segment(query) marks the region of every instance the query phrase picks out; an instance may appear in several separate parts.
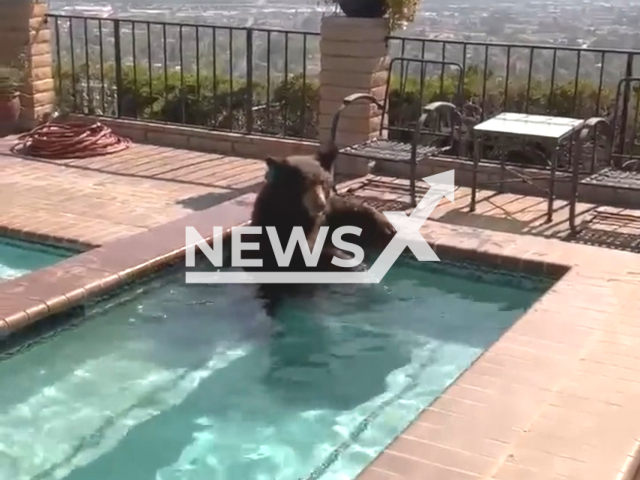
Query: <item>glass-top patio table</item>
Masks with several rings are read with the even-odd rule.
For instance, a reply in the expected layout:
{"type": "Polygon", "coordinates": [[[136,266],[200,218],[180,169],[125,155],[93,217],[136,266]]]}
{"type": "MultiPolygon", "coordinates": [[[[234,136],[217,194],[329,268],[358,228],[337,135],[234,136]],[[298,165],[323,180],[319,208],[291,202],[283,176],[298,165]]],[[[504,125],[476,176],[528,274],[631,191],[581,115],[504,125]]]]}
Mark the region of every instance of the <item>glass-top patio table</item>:
{"type": "Polygon", "coordinates": [[[559,150],[571,141],[571,137],[583,127],[585,120],[572,118],[512,113],[502,113],[479,124],[474,127],[474,162],[470,211],[474,213],[476,204],[476,191],[479,186],[477,179],[483,141],[490,136],[494,145],[509,146],[505,150],[513,149],[514,144],[520,144],[533,141],[545,145],[552,153],[550,159],[545,159],[550,168],[549,175],[535,176],[531,173],[517,172],[514,166],[506,166],[505,154],[500,156],[500,180],[496,181],[483,182],[483,186],[499,184],[499,191],[504,192],[504,182],[525,182],[548,193],[547,222],[551,222],[553,215],[553,204],[555,189],[555,177],[559,150]],[[548,180],[548,188],[543,188],[533,183],[537,180],[548,180]],[[517,178],[509,180],[504,178],[507,171],[517,178]]]}

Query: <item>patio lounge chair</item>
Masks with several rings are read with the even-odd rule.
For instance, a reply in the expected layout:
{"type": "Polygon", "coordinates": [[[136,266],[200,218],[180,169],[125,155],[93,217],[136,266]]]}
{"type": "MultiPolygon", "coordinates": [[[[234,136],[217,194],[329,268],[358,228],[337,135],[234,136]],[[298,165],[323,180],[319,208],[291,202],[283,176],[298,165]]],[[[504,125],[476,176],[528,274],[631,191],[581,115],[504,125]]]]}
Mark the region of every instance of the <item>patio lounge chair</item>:
{"type": "MultiPolygon", "coordinates": [[[[416,207],[416,172],[418,163],[451,150],[454,144],[459,144],[462,121],[461,107],[450,102],[436,101],[418,109],[415,116],[409,119],[408,127],[385,127],[384,120],[381,124],[379,138],[356,145],[347,146],[339,150],[340,155],[369,159],[378,162],[395,162],[408,163],[410,167],[410,186],[411,206],[416,207]],[[404,137],[409,143],[384,137],[384,130],[405,133],[404,137]],[[449,133],[438,130],[443,116],[446,119],[450,129],[449,133]],[[435,138],[427,145],[420,145],[420,140],[426,134],[435,138]],[[425,122],[434,120],[438,126],[434,129],[425,129],[425,122]]],[[[388,113],[391,77],[394,64],[398,62],[407,70],[411,63],[419,64],[421,73],[419,90],[421,106],[425,80],[425,70],[428,65],[441,66],[443,73],[446,66],[459,69],[456,87],[456,96],[462,99],[462,85],[463,71],[459,63],[412,58],[398,57],[391,60],[388,71],[388,75],[384,97],[381,101],[369,94],[357,93],[347,96],[333,118],[331,130],[331,141],[335,143],[341,113],[352,104],[359,101],[367,101],[374,104],[381,112],[383,120],[388,113]]]]}

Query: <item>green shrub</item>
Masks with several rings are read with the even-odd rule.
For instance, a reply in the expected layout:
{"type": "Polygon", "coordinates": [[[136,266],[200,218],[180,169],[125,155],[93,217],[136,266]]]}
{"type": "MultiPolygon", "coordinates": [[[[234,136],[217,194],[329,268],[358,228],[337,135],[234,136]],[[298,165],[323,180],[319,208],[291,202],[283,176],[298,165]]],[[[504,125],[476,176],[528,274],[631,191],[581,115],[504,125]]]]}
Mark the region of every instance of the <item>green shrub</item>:
{"type": "MultiPolygon", "coordinates": [[[[67,69],[56,75],[59,104],[61,111],[116,116],[119,110],[121,116],[221,129],[305,138],[316,138],[319,101],[319,88],[316,80],[310,79],[304,80],[302,75],[295,75],[269,86],[255,80],[250,87],[244,81],[205,74],[198,77],[191,73],[149,71],[147,67],[122,66],[121,83],[117,89],[115,65],[107,64],[101,72],[94,68],[87,73],[84,66],[78,66],[74,76],[67,69]]],[[[598,95],[598,85],[588,81],[579,82],[577,87],[571,82],[557,84],[550,90],[549,82],[534,78],[528,86],[526,78],[511,78],[507,86],[504,78],[489,72],[485,83],[482,70],[473,65],[468,67],[463,80],[462,94],[458,95],[456,75],[450,73],[426,77],[420,88],[420,79],[414,76],[407,79],[395,74],[391,77],[388,114],[390,127],[401,127],[416,119],[422,105],[437,100],[471,102],[483,108],[485,118],[504,110],[584,118],[610,112],[615,92],[604,87],[598,95]]]]}

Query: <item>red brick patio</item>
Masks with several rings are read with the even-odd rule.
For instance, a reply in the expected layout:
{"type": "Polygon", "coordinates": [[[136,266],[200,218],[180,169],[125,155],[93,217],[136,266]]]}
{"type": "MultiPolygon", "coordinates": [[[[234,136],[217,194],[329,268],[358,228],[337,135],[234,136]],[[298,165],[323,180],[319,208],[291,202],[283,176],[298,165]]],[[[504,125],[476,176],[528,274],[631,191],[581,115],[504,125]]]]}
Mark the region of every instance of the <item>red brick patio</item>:
{"type": "Polygon", "coordinates": [[[0,225],[13,230],[24,230],[50,237],[91,245],[100,245],[106,242],[140,232],[255,190],[264,177],[262,161],[144,145],[135,145],[128,150],[114,155],[78,160],[47,161],[17,158],[9,153],[10,139],[0,139],[0,217],[0,225]]]}

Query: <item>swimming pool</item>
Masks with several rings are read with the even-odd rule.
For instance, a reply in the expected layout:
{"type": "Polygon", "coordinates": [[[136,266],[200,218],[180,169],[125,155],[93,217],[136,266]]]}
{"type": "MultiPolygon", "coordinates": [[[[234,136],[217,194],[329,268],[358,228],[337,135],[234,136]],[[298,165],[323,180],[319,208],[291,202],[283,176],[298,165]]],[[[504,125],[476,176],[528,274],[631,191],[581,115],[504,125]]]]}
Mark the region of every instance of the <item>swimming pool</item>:
{"type": "Polygon", "coordinates": [[[40,244],[41,243],[29,242],[4,237],[0,237],[0,280],[16,278],[35,270],[49,266],[72,256],[78,253],[73,250],[40,244]]]}
{"type": "Polygon", "coordinates": [[[183,285],[184,272],[173,271],[88,308],[86,315],[49,338],[0,355],[0,381],[11,388],[0,388],[0,478],[19,480],[47,479],[84,480],[130,479],[143,480],[250,480],[351,480],[484,351],[550,286],[550,282],[445,263],[420,264],[404,259],[396,264],[380,285],[319,286],[315,297],[286,300],[274,320],[265,315],[252,285],[183,285]]]}

